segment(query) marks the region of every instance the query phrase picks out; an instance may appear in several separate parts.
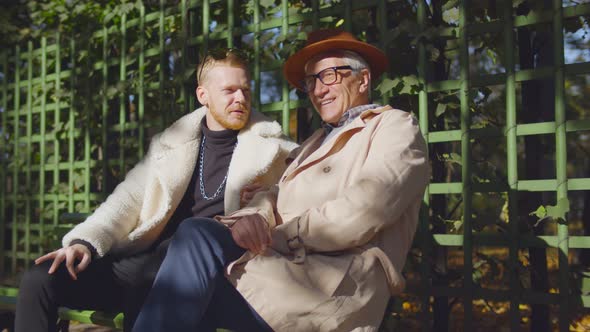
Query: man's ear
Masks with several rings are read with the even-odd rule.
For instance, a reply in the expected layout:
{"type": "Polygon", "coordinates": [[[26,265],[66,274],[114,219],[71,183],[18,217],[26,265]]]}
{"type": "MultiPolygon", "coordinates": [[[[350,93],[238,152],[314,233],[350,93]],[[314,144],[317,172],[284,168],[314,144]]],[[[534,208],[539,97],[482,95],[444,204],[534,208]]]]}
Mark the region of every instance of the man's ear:
{"type": "Polygon", "coordinates": [[[363,93],[367,91],[369,88],[369,84],[371,77],[370,71],[369,70],[365,68],[366,69],[361,69],[360,74],[360,81],[359,92],[363,93]]]}
{"type": "Polygon", "coordinates": [[[208,93],[207,89],[201,86],[198,86],[196,89],[196,95],[198,100],[201,105],[208,105],[208,93]]]}

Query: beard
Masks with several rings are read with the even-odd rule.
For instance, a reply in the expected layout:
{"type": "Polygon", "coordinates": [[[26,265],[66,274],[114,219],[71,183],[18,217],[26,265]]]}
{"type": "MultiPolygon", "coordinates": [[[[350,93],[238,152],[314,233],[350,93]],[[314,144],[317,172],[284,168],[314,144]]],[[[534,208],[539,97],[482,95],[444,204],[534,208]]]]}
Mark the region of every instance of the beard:
{"type": "Polygon", "coordinates": [[[226,109],[222,112],[211,112],[212,117],[222,126],[227,129],[236,130],[240,130],[245,127],[249,120],[251,110],[244,105],[243,105],[238,108],[234,107],[230,109],[226,109]],[[236,110],[239,110],[243,112],[240,116],[236,117],[232,112],[236,110]]]}

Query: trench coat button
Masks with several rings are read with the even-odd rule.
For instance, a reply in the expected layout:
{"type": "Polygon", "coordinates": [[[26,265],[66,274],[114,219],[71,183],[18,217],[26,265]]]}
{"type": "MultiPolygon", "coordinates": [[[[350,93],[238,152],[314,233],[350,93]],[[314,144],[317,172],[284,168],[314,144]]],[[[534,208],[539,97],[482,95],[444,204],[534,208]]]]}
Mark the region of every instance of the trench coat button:
{"type": "Polygon", "coordinates": [[[331,171],[331,167],[329,166],[327,166],[323,168],[323,172],[325,173],[329,173],[331,171]]]}

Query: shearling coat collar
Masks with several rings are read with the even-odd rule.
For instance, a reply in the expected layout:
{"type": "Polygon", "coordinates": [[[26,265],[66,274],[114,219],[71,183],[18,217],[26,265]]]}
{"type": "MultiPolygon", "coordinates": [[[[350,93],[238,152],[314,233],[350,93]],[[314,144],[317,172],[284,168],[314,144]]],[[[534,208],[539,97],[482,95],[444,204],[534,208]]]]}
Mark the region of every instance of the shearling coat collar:
{"type": "MultiPolygon", "coordinates": [[[[239,208],[239,193],[242,187],[268,171],[280,148],[282,129],[277,122],[265,121],[265,117],[257,112],[253,112],[249,124],[238,133],[238,143],[234,152],[228,171],[228,178],[225,191],[224,208],[227,215],[239,208]],[[245,162],[248,166],[244,167],[245,162]]],[[[167,164],[157,168],[162,184],[174,184],[181,180],[181,187],[187,187],[198,155],[202,132],[200,124],[207,111],[207,107],[202,107],[180,119],[165,131],[164,131],[159,140],[162,150],[155,156],[156,160],[162,160],[167,164]],[[180,159],[171,165],[165,156],[172,153],[177,154],[180,159]],[[192,164],[192,167],[185,167],[192,164]]],[[[171,196],[184,195],[185,188],[181,193],[171,192],[171,196]]]]}

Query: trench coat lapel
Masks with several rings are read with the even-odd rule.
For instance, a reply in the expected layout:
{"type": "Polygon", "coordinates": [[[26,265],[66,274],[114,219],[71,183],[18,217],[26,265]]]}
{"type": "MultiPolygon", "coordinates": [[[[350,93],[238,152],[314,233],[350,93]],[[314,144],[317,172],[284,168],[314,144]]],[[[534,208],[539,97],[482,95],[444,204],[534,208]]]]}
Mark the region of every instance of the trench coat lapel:
{"type": "Polygon", "coordinates": [[[323,129],[317,131],[310,137],[309,142],[303,149],[295,161],[296,167],[290,170],[289,174],[286,173],[285,180],[291,179],[301,172],[314,164],[339,151],[353,134],[361,130],[365,127],[365,123],[359,115],[353,122],[348,125],[339,133],[328,142],[322,145],[320,145],[325,136],[323,129]]]}

